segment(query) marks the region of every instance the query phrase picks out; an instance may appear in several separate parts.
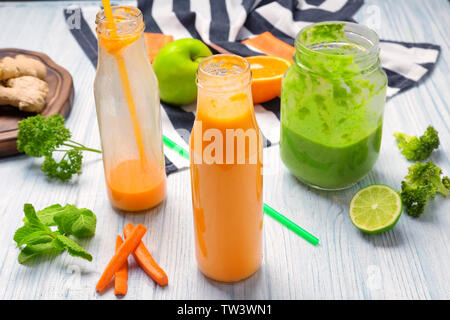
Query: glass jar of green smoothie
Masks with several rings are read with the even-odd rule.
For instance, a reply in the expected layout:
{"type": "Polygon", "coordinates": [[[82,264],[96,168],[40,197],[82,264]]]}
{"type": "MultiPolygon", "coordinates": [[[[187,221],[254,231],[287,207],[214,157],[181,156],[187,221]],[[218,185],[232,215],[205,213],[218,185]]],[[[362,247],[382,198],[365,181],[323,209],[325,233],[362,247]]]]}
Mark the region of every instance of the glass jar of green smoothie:
{"type": "Polygon", "coordinates": [[[323,22],[310,25],[301,30],[296,39],[296,47],[295,62],[285,74],[282,85],[281,104],[281,137],[280,146],[281,158],[290,171],[299,179],[310,186],[322,189],[342,189],[352,185],[364,177],[373,167],[380,151],[383,114],[386,94],[387,78],[380,66],[378,39],[377,33],[362,25],[346,22],[323,22]]]}

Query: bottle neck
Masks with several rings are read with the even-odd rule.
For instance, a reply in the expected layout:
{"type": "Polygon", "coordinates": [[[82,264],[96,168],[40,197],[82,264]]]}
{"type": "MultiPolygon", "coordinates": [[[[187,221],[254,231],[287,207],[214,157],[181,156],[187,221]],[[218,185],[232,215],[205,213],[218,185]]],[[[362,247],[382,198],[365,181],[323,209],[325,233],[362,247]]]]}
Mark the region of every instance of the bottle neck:
{"type": "Polygon", "coordinates": [[[221,54],[205,58],[200,64],[197,73],[197,85],[199,90],[206,91],[220,95],[246,89],[251,84],[251,77],[250,66],[246,59],[243,58],[236,55],[226,54],[221,54]]]}
{"type": "Polygon", "coordinates": [[[250,66],[247,60],[239,56],[227,54],[228,55],[215,55],[204,59],[200,64],[197,73],[197,84],[198,88],[196,120],[200,120],[204,122],[203,128],[219,128],[223,129],[238,128],[246,129],[255,127],[254,114],[251,90],[251,79],[250,66]]]}
{"type": "Polygon", "coordinates": [[[332,78],[353,76],[371,71],[379,66],[379,42],[378,37],[375,32],[362,25],[348,22],[325,22],[309,25],[300,31],[295,41],[296,51],[295,57],[296,65],[311,72],[332,78]]]}
{"type": "Polygon", "coordinates": [[[140,38],[145,28],[142,12],[137,8],[129,6],[113,6],[112,8],[114,20],[114,24],[111,24],[106,18],[104,10],[98,11],[96,18],[96,30],[99,41],[99,47],[104,49],[110,53],[114,54],[133,43],[140,38]]]}

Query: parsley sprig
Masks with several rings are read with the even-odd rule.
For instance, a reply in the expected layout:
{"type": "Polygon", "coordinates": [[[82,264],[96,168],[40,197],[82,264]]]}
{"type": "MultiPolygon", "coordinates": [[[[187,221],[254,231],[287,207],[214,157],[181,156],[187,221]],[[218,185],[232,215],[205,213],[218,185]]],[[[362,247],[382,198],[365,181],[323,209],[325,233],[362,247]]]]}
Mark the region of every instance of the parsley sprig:
{"type": "Polygon", "coordinates": [[[64,207],[58,204],[53,205],[36,212],[32,204],[25,204],[24,209],[25,216],[23,226],[16,230],[14,240],[21,249],[17,260],[22,264],[37,256],[46,255],[57,255],[67,250],[70,255],[92,261],[92,256],[82,247],[69,236],[71,235],[80,238],[92,237],[94,235],[96,226],[96,215],[86,208],[79,209],[72,205],[68,204],[64,207]]]}
{"type": "Polygon", "coordinates": [[[64,125],[64,119],[60,114],[56,114],[48,118],[38,115],[21,120],[18,125],[19,129],[17,140],[17,148],[19,152],[23,152],[32,157],[46,157],[40,169],[50,178],[56,178],[65,181],[71,179],[74,174],[80,174],[82,166],[82,151],[88,151],[101,153],[100,150],[89,148],[71,139],[71,132],[64,125]],[[54,157],[54,153],[64,153],[58,162],[54,157]]]}

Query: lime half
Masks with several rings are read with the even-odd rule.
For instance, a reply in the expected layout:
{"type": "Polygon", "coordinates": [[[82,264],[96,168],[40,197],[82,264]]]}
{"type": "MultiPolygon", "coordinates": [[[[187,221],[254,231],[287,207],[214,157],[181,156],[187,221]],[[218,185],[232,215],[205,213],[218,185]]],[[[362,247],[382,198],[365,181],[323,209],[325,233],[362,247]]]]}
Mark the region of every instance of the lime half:
{"type": "Polygon", "coordinates": [[[353,197],[350,204],[349,213],[352,223],[360,230],[364,232],[374,234],[386,231],[392,229],[397,222],[402,212],[402,204],[400,196],[395,190],[388,186],[384,185],[370,185],[357,192],[353,197]]]}

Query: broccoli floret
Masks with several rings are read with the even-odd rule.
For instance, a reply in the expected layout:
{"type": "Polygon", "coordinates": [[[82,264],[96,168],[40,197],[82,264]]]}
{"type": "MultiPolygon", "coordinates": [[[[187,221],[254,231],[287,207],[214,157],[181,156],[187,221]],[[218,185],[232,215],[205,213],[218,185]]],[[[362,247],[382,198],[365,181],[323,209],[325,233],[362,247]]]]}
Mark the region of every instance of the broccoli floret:
{"type": "Polygon", "coordinates": [[[445,176],[442,180],[444,186],[449,190],[450,190],[450,178],[447,176],[445,176]]]}
{"type": "Polygon", "coordinates": [[[442,170],[429,160],[427,163],[417,163],[408,167],[408,174],[405,179],[401,184],[402,189],[400,193],[407,214],[417,217],[421,215],[424,211],[425,206],[429,200],[434,198],[435,194],[439,193],[446,197],[450,195],[450,180],[447,176],[441,179],[442,170]]]}
{"type": "Polygon", "coordinates": [[[427,159],[431,154],[433,150],[438,148],[440,143],[438,133],[432,126],[428,126],[424,134],[420,137],[413,136],[403,133],[399,132],[395,132],[394,135],[397,141],[399,149],[401,149],[402,154],[410,161],[418,161],[427,159]]]}
{"type": "Polygon", "coordinates": [[[419,217],[424,211],[425,206],[428,201],[430,197],[431,193],[430,189],[427,187],[411,188],[407,187],[407,184],[402,183],[402,190],[400,194],[401,198],[407,214],[415,217],[419,217]]]}

